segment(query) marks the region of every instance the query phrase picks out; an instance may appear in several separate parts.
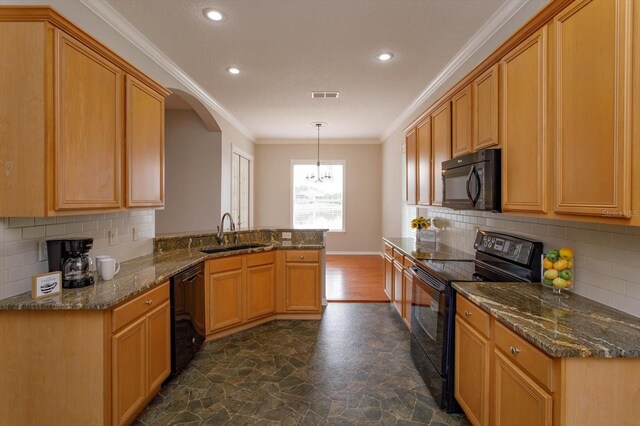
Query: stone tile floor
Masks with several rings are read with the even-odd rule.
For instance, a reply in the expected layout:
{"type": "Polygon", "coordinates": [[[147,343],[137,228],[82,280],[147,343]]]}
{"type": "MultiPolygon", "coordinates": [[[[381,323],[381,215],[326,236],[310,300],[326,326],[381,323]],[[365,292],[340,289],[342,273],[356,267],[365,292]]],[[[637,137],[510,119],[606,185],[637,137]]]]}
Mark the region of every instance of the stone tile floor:
{"type": "Polygon", "coordinates": [[[275,321],[238,334],[206,343],[186,370],[164,387],[133,425],[322,425],[382,424],[387,425],[470,425],[463,415],[449,415],[439,410],[409,357],[409,332],[389,304],[354,304],[338,303],[327,306],[322,321],[275,321]]]}

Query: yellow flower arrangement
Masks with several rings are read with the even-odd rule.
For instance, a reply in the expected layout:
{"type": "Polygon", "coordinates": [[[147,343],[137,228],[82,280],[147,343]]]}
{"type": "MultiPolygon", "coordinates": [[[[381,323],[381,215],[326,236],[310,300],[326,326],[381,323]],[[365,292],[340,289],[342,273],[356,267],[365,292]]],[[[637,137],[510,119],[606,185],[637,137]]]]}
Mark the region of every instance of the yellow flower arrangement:
{"type": "Polygon", "coordinates": [[[412,220],[410,225],[412,229],[426,229],[430,227],[431,225],[431,220],[423,217],[419,217],[412,220]]]}

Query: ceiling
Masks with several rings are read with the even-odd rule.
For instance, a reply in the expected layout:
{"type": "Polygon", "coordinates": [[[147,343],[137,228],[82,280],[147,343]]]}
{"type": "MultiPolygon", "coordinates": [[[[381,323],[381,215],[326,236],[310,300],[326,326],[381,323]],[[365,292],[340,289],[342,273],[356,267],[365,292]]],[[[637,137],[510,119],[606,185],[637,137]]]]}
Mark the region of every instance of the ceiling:
{"type": "Polygon", "coordinates": [[[379,138],[415,99],[464,45],[506,0],[106,0],[123,16],[194,80],[258,139],[313,138],[317,130],[310,124],[318,120],[329,123],[322,131],[323,138],[379,138]],[[213,6],[228,15],[224,22],[214,23],[204,17],[203,10],[213,6]],[[340,91],[339,99],[312,99],[310,91],[340,91]],[[393,60],[383,64],[374,57],[383,50],[393,52],[393,60]],[[236,65],[242,72],[232,76],[225,69],[236,65]]]}

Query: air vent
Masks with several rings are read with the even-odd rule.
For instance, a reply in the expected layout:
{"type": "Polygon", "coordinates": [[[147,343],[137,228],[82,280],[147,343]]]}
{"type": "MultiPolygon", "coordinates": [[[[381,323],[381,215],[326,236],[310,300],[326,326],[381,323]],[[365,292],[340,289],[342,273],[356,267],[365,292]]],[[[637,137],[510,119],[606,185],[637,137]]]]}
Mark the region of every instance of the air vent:
{"type": "Polygon", "coordinates": [[[339,96],[339,92],[337,91],[315,91],[311,92],[312,99],[320,98],[324,99],[325,98],[338,98],[339,96]]]}

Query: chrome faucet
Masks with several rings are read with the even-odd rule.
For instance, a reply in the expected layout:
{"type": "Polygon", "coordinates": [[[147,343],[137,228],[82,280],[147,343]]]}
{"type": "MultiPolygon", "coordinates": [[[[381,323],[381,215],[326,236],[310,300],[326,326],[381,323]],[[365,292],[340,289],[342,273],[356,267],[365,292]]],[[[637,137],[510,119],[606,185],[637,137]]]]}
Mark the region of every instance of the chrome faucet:
{"type": "Polygon", "coordinates": [[[218,227],[218,232],[216,237],[219,244],[224,244],[224,223],[225,217],[228,217],[230,222],[230,231],[233,232],[235,231],[235,225],[232,217],[230,213],[226,212],[228,213],[224,213],[221,219],[220,224],[218,227]]]}

